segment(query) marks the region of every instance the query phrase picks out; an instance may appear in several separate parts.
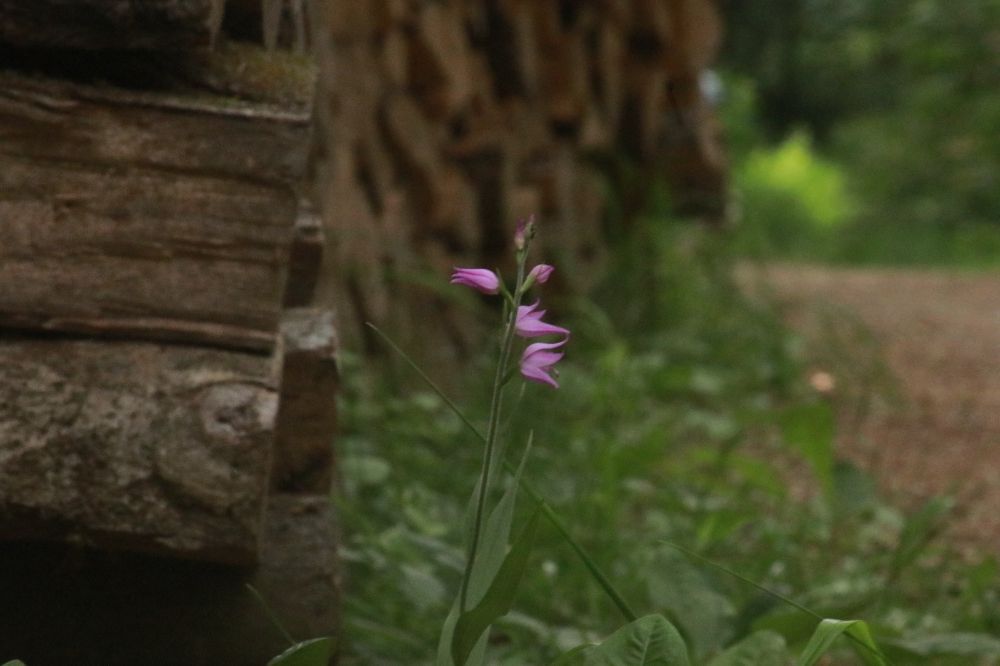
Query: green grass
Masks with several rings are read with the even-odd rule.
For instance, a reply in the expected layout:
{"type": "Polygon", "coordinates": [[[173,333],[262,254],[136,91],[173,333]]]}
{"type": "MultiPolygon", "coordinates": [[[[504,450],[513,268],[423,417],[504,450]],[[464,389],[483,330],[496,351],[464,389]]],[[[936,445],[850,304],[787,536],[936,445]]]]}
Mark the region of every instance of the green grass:
{"type": "MultiPolygon", "coordinates": [[[[619,244],[608,278],[589,300],[578,302],[552,318],[575,331],[557,392],[531,385],[517,398],[518,416],[504,427],[516,452],[533,429],[535,442],[526,476],[547,498],[640,614],[662,613],[680,629],[696,664],[705,664],[726,647],[757,630],[771,630],[785,639],[787,655],[798,654],[811,636],[815,620],[725,573],[691,560],[662,542],[673,541],[832,618],[865,619],[897,664],[926,662],[918,653],[964,649],[982,657],[943,657],[925,663],[998,663],[1000,643],[986,634],[1000,633],[1000,583],[994,558],[957,556],[937,535],[948,520],[947,502],[935,500],[910,516],[881,501],[865,473],[838,459],[833,448],[830,405],[805,386],[801,344],[781,327],[772,311],[744,299],[729,278],[729,249],[691,227],[649,222],[619,244]]],[[[346,664],[419,664],[431,661],[442,621],[456,593],[462,570],[461,526],[481,454],[478,443],[436,395],[414,382],[396,382],[406,370],[366,374],[359,359],[344,358],[343,434],[338,442],[346,493],[341,503],[346,546],[345,659],[346,664]]],[[[566,649],[607,636],[622,624],[620,614],[558,535],[544,525],[515,609],[491,634],[492,664],[546,664],[566,649]]],[[[452,395],[478,424],[485,420],[489,358],[471,363],[466,387],[452,395]]]]}

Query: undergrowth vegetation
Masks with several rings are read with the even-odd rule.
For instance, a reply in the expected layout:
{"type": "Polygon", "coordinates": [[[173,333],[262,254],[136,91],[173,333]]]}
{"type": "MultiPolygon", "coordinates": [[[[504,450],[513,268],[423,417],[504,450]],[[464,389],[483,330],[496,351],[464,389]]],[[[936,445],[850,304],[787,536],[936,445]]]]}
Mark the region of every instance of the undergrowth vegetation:
{"type": "MultiPolygon", "coordinates": [[[[639,614],[660,613],[680,630],[694,664],[792,664],[816,629],[818,619],[708,562],[716,563],[828,618],[865,619],[890,663],[1000,664],[1000,580],[996,558],[957,552],[938,536],[949,521],[949,502],[939,497],[908,513],[881,500],[868,475],[837,456],[834,447],[834,397],[816,392],[804,379],[808,358],[801,342],[786,332],[768,307],[745,299],[730,277],[730,250],[698,228],[655,220],[634,227],[613,250],[607,278],[591,300],[579,300],[558,317],[575,332],[556,392],[529,387],[517,399],[516,420],[500,425],[512,441],[524,441],[532,427],[535,443],[526,477],[540,491],[639,614]]],[[[463,572],[462,523],[482,447],[437,395],[416,381],[397,381],[407,371],[367,372],[358,358],[344,357],[343,433],[338,442],[344,490],[341,506],[346,576],[343,664],[419,664],[432,662],[438,636],[463,572]]],[[[623,624],[622,617],[559,535],[543,523],[514,609],[491,632],[490,664],[547,664],[570,648],[606,637],[623,624]]],[[[488,397],[477,378],[488,374],[489,358],[471,364],[467,389],[454,395],[477,424],[485,421],[488,397]]],[[[834,646],[837,663],[881,663],[841,642],[834,646]]]]}
{"type": "Polygon", "coordinates": [[[722,0],[728,31],[720,66],[729,73],[722,113],[734,162],[734,183],[744,199],[743,251],[757,256],[857,264],[938,265],[967,268],[997,268],[1000,264],[1000,98],[1000,54],[996,37],[1000,22],[1000,0],[957,3],[946,0],[791,0],[782,4],[778,21],[773,4],[722,0]],[[838,195],[828,185],[833,178],[846,185],[838,195]],[[790,156],[799,162],[789,179],[790,156]],[[838,225],[828,224],[840,212],[838,225]]]}

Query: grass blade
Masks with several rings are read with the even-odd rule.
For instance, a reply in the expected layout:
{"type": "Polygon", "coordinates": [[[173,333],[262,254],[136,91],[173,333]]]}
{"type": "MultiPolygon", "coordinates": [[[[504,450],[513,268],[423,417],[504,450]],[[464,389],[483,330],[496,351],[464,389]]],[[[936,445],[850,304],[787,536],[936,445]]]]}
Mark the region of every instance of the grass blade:
{"type": "Polygon", "coordinates": [[[291,647],[280,655],[268,662],[268,666],[327,666],[332,656],[333,650],[333,640],[329,638],[318,638],[304,641],[291,647]]]}

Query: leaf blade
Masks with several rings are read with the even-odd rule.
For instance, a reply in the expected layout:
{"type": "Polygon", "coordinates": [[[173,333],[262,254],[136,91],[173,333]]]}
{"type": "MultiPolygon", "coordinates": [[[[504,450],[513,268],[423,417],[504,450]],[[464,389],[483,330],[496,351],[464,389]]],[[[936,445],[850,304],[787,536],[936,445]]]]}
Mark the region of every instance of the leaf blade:
{"type": "Polygon", "coordinates": [[[303,641],[294,645],[268,662],[268,666],[327,666],[332,656],[333,650],[333,639],[326,637],[303,641]]]}
{"type": "Polygon", "coordinates": [[[481,601],[473,608],[459,616],[455,626],[451,649],[453,659],[456,666],[463,666],[483,634],[496,619],[506,614],[512,608],[518,585],[526,570],[529,557],[534,544],[540,512],[535,511],[509,551],[481,601]]]}
{"type": "Polygon", "coordinates": [[[852,644],[860,657],[870,666],[885,666],[886,662],[872,636],[867,624],[860,620],[840,620],[829,618],[825,618],[818,623],[814,632],[799,658],[796,666],[814,666],[822,656],[826,654],[839,636],[844,635],[852,638],[852,644]]]}
{"type": "Polygon", "coordinates": [[[585,666],[690,666],[687,648],[679,632],[663,615],[647,615],[622,627],[598,645],[563,655],[561,664],[581,664],[585,666]]]}

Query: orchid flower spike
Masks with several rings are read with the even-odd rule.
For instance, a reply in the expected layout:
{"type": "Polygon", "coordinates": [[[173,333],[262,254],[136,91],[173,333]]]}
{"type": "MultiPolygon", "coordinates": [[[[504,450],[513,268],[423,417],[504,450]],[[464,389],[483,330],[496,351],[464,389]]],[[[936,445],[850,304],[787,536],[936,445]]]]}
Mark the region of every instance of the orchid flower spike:
{"type": "Polygon", "coordinates": [[[516,315],[515,328],[517,335],[525,338],[529,338],[553,334],[564,335],[567,339],[571,332],[567,329],[542,321],[546,311],[538,309],[540,301],[536,301],[533,305],[518,306],[516,315]]]}
{"type": "Polygon", "coordinates": [[[560,388],[554,377],[557,373],[553,366],[564,356],[563,352],[551,351],[561,347],[566,343],[566,339],[553,343],[534,343],[527,346],[522,355],[520,362],[520,371],[525,379],[539,383],[546,384],[555,388],[560,388]]]}
{"type": "Polygon", "coordinates": [[[499,277],[491,270],[480,268],[458,268],[456,267],[450,281],[451,284],[457,284],[467,286],[477,290],[485,294],[498,294],[500,287],[499,277]]]}

